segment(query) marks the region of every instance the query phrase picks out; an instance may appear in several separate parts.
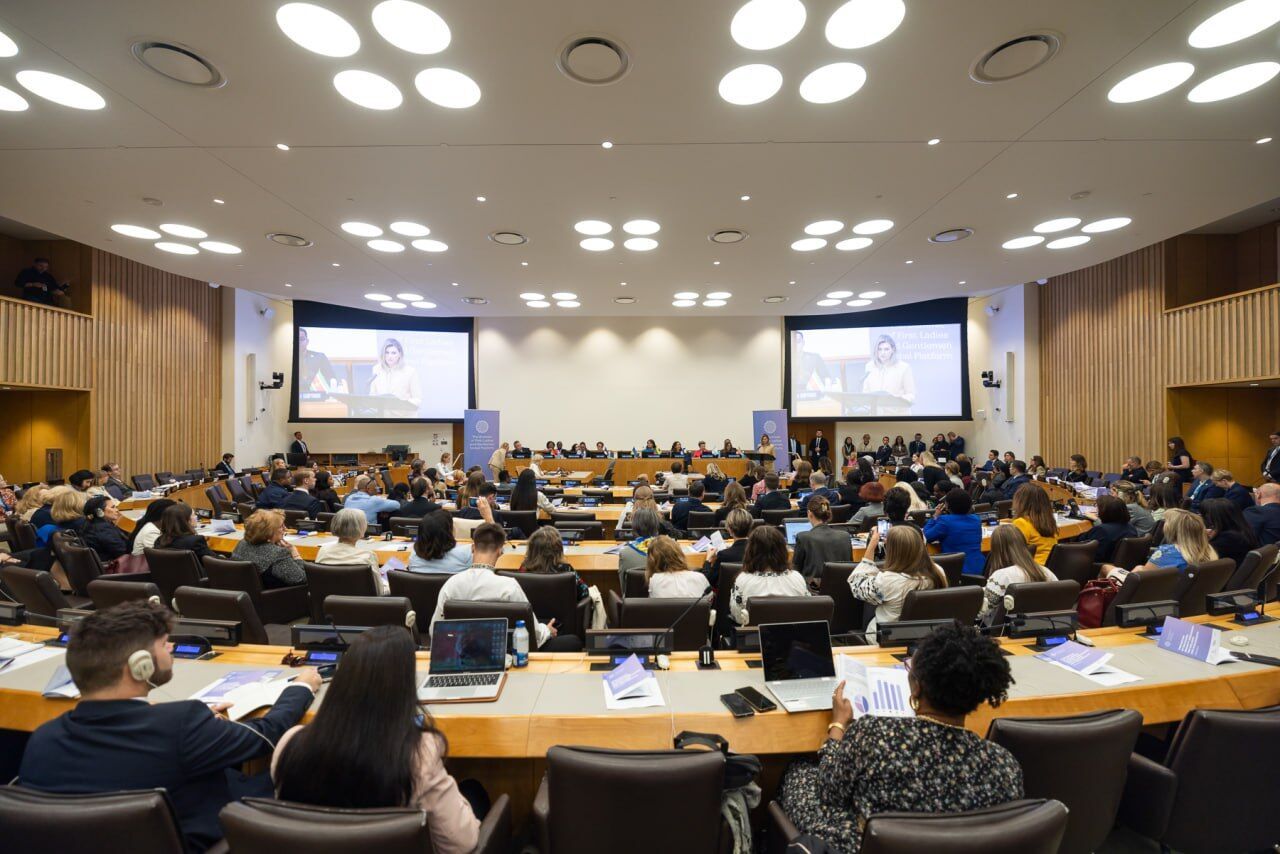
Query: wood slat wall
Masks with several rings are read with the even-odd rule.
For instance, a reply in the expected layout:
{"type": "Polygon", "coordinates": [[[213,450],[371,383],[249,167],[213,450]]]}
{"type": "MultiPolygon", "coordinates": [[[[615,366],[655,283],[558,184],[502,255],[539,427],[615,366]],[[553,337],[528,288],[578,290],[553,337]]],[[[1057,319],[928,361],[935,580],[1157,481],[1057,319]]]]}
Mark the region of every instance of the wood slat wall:
{"type": "Polygon", "coordinates": [[[1065,465],[1071,453],[1084,453],[1092,468],[1114,472],[1130,454],[1164,460],[1167,429],[1166,395],[1170,386],[1218,383],[1280,377],[1280,284],[1165,312],[1164,307],[1167,246],[1159,243],[1113,260],[1051,279],[1040,293],[1041,452],[1051,465],[1065,465]]]}
{"type": "Polygon", "coordinates": [[[85,315],[12,298],[0,297],[0,383],[64,389],[89,389],[93,383],[89,349],[85,344],[92,336],[93,320],[85,315]]]}

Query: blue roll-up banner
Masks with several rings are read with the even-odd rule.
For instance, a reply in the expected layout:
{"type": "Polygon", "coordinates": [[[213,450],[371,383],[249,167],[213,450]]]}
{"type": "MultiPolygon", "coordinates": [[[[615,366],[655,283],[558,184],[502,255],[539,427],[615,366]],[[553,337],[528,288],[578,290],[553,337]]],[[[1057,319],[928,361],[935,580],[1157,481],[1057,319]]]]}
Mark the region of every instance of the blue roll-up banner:
{"type": "Polygon", "coordinates": [[[499,410],[466,409],[464,413],[464,438],[462,451],[465,466],[479,465],[487,473],[486,477],[490,480],[497,480],[497,472],[489,470],[489,460],[499,444],[499,410]]]}
{"type": "Polygon", "coordinates": [[[788,470],[788,414],[786,409],[775,409],[771,410],[753,410],[752,450],[759,447],[761,435],[768,434],[776,456],[775,468],[780,471],[788,470]]]}

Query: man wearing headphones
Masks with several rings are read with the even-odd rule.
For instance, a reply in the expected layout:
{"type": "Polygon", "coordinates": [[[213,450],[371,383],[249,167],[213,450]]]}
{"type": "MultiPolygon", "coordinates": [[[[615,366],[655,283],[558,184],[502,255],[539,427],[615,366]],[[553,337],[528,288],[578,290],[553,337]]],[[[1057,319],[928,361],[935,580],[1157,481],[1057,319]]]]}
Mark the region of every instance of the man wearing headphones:
{"type": "Polygon", "coordinates": [[[92,793],[159,788],[167,790],[189,851],[202,851],[224,836],[216,816],[231,801],[247,795],[271,796],[271,784],[266,778],[244,778],[233,770],[246,760],[270,755],[281,736],[301,719],[322,682],[314,668],[304,668],[263,717],[242,723],[230,721],[199,701],[174,698],[152,704],[147,696],[172,678],[173,668],[169,639],[174,614],[156,602],[130,602],[90,614],[72,628],[65,663],[82,696],[79,705],[34,731],[25,750],[18,779],[21,785],[55,793],[92,793]]]}

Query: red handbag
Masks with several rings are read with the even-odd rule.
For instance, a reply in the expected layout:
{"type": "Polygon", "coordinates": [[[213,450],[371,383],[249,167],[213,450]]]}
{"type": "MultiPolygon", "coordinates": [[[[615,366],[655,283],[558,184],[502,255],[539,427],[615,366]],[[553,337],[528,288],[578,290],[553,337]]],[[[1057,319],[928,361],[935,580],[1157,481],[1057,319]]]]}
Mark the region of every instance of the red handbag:
{"type": "Polygon", "coordinates": [[[105,564],[102,569],[103,575],[110,575],[128,573],[148,572],[149,568],[145,555],[139,555],[125,554],[105,564]]]}
{"type": "Polygon", "coordinates": [[[1106,611],[1120,589],[1120,582],[1113,578],[1108,577],[1089,580],[1078,596],[1077,607],[1079,625],[1084,628],[1097,628],[1101,627],[1106,611]]]}

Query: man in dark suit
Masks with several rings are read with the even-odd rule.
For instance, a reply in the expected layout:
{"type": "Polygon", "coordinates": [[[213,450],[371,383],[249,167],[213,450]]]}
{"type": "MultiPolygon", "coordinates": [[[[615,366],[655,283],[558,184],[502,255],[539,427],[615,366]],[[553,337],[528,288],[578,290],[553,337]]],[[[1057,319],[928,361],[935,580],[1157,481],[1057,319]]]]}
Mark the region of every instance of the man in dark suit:
{"type": "Polygon", "coordinates": [[[1260,486],[1255,490],[1256,502],[1255,506],[1249,507],[1243,511],[1246,520],[1253,529],[1258,538],[1260,544],[1280,543],[1280,484],[1268,483],[1260,486]]]}
{"type": "Polygon", "coordinates": [[[913,455],[927,450],[927,446],[922,437],[922,433],[916,433],[913,440],[908,445],[908,454],[913,455]]]}
{"type": "Polygon", "coordinates": [[[953,432],[948,432],[947,437],[951,452],[951,456],[953,459],[957,456],[965,452],[965,440],[953,432]]]}
{"type": "Polygon", "coordinates": [[[814,438],[808,443],[809,460],[815,471],[820,469],[820,460],[829,456],[829,442],[823,435],[822,430],[816,430],[814,438]]]}
{"type": "Polygon", "coordinates": [[[1263,477],[1271,482],[1280,483],[1280,429],[1271,433],[1269,437],[1271,446],[1264,458],[1261,467],[1263,477]]]}
{"type": "Polygon", "coordinates": [[[1031,478],[1027,474],[1026,462],[1015,459],[1010,465],[1010,476],[1000,487],[1005,499],[1011,501],[1018,489],[1031,482],[1031,478]]]}
{"type": "Polygon", "coordinates": [[[780,480],[777,472],[766,472],[765,478],[766,491],[755,503],[753,513],[756,517],[761,517],[764,510],[779,510],[792,508],[789,492],[780,490],[780,480]]]}
{"type": "Polygon", "coordinates": [[[261,509],[273,509],[280,508],[290,496],[293,478],[292,473],[286,468],[277,468],[272,470],[269,482],[256,501],[256,508],[261,509]]]}
{"type": "Polygon", "coordinates": [[[148,701],[149,690],[169,682],[174,668],[168,641],[174,615],[160,604],[135,601],[91,613],[72,627],[65,663],[82,696],[78,706],[35,730],[26,746],[18,776],[22,785],[53,793],[94,793],[161,788],[168,792],[188,851],[202,851],[224,836],[218,821],[219,810],[239,797],[252,794],[270,795],[270,781],[264,777],[244,779],[232,769],[249,760],[269,756],[282,735],[301,719],[322,682],[314,668],[302,669],[263,718],[234,723],[197,700],[148,701]]]}
{"type": "Polygon", "coordinates": [[[403,505],[400,511],[394,515],[419,518],[443,508],[427,495],[431,489],[430,483],[424,476],[411,480],[410,489],[411,500],[403,505]]]}
{"type": "Polygon", "coordinates": [[[1225,497],[1225,490],[1213,483],[1214,466],[1206,461],[1198,461],[1193,468],[1194,480],[1187,496],[1190,502],[1190,509],[1199,514],[1202,502],[1209,499],[1225,497]]]}
{"type": "Polygon", "coordinates": [[[701,480],[690,481],[688,488],[688,496],[677,499],[672,506],[670,514],[670,522],[677,529],[683,532],[688,530],[688,520],[690,512],[712,512],[711,508],[707,507],[702,500],[705,494],[705,486],[701,480]]]}
{"type": "Polygon", "coordinates": [[[886,465],[892,459],[893,455],[892,447],[888,435],[882,438],[882,444],[877,448],[875,456],[876,462],[881,465],[886,465]]]}
{"type": "Polygon", "coordinates": [[[109,495],[117,500],[121,500],[131,493],[131,489],[124,481],[121,468],[118,463],[112,462],[103,463],[101,470],[106,475],[102,485],[109,495]]]}
{"type": "Polygon", "coordinates": [[[308,518],[315,518],[317,514],[325,510],[325,504],[313,495],[316,482],[314,470],[304,468],[293,471],[293,490],[288,494],[280,505],[281,510],[305,510],[308,518]]]}
{"type": "Polygon", "coordinates": [[[236,471],[234,465],[234,455],[230,453],[224,453],[220,461],[214,469],[215,476],[224,476],[231,477],[235,475],[236,471]]]}
{"type": "Polygon", "coordinates": [[[303,440],[301,431],[293,433],[294,439],[290,446],[289,452],[296,454],[309,454],[307,444],[303,440]]]}
{"type": "Polygon", "coordinates": [[[1149,474],[1146,470],[1140,457],[1134,456],[1130,456],[1126,461],[1122,469],[1122,479],[1139,486],[1150,482],[1150,478],[1149,474]]]}
{"type": "Polygon", "coordinates": [[[840,503],[840,494],[838,490],[828,488],[826,474],[820,471],[815,471],[810,477],[811,493],[799,501],[799,509],[801,513],[806,513],[810,502],[813,498],[821,496],[827,499],[830,505],[840,503]]]}

